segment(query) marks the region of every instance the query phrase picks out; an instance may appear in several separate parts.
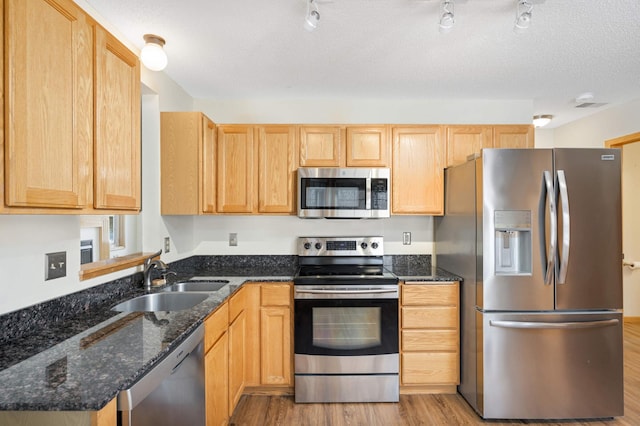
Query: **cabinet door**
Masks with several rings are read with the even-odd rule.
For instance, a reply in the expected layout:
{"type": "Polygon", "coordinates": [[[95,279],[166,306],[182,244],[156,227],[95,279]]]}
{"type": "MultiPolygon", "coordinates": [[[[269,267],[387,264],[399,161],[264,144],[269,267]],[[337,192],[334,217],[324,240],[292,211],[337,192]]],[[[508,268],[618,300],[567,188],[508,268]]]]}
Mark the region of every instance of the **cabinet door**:
{"type": "Polygon", "coordinates": [[[201,130],[200,126],[201,114],[194,112],[161,112],[161,214],[174,215],[193,215],[198,214],[199,162],[198,157],[201,141],[201,130]]]}
{"type": "Polygon", "coordinates": [[[261,307],[261,385],[291,385],[291,316],[289,307],[261,307]]]}
{"type": "Polygon", "coordinates": [[[246,331],[246,322],[245,313],[243,310],[229,326],[229,409],[229,413],[232,414],[242,394],[245,384],[245,362],[246,355],[245,351],[246,331]]]}
{"type": "Polygon", "coordinates": [[[500,126],[494,126],[493,131],[493,148],[534,148],[534,129],[532,125],[502,125],[500,126]]]}
{"type": "Polygon", "coordinates": [[[218,126],[218,147],[217,190],[218,211],[226,213],[251,213],[254,209],[254,151],[253,128],[249,126],[229,126],[218,126]]]}
{"type": "Polygon", "coordinates": [[[342,128],[335,126],[300,126],[300,167],[337,167],[345,165],[342,152],[342,137],[341,139],[342,128]]]}
{"type": "Polygon", "coordinates": [[[201,212],[206,213],[216,213],[216,141],[217,137],[215,124],[207,117],[202,114],[202,131],[201,164],[201,174],[200,178],[201,186],[201,212]]]}
{"type": "Polygon", "coordinates": [[[346,128],[346,166],[351,167],[389,167],[389,149],[388,130],[387,126],[351,126],[346,128]]]}
{"type": "Polygon", "coordinates": [[[5,93],[5,174],[6,205],[11,206],[77,208],[85,207],[91,201],[92,185],[93,101],[93,33],[87,17],[71,0],[5,0],[5,93]]]}
{"type": "Polygon", "coordinates": [[[229,365],[229,347],[228,334],[225,332],[213,346],[205,356],[206,421],[207,426],[221,426],[226,425],[229,417],[229,383],[228,379],[229,365]]]}
{"type": "Polygon", "coordinates": [[[447,153],[446,167],[466,162],[469,155],[480,153],[482,148],[490,148],[493,146],[492,139],[492,126],[448,126],[446,130],[447,137],[446,141],[447,153]]]}
{"type": "Polygon", "coordinates": [[[443,214],[444,172],[444,145],[441,126],[409,126],[392,128],[392,146],[393,152],[392,165],[392,214],[443,214]]]}
{"type": "Polygon", "coordinates": [[[96,26],[95,96],[96,100],[95,127],[94,180],[95,191],[94,200],[94,207],[98,209],[140,210],[141,195],[141,131],[140,64],[137,56],[100,26],[96,26]]]}
{"type": "Polygon", "coordinates": [[[294,193],[297,163],[296,158],[298,150],[295,133],[295,128],[291,126],[264,126],[258,128],[259,163],[258,170],[258,212],[263,213],[282,213],[293,214],[295,209],[294,193]]]}

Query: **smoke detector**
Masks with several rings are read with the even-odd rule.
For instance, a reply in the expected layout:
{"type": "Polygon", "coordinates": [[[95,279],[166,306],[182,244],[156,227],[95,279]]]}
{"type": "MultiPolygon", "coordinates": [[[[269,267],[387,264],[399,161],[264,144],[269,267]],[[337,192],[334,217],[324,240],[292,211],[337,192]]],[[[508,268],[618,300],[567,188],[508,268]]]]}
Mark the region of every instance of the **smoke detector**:
{"type": "Polygon", "coordinates": [[[594,98],[594,94],[591,92],[586,92],[581,94],[575,98],[576,108],[596,108],[602,106],[607,104],[605,103],[601,103],[593,102],[594,98]]]}

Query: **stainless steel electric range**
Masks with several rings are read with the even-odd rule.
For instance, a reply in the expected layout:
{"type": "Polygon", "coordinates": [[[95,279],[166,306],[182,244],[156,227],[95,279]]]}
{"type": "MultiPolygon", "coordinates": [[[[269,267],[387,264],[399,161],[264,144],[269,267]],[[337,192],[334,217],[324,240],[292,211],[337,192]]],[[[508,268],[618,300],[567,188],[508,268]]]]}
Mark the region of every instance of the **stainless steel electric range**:
{"type": "Polygon", "coordinates": [[[383,268],[383,237],[303,237],[298,239],[299,270],[294,279],[294,342],[295,364],[295,402],[397,402],[399,398],[399,369],[398,278],[383,268]]]}

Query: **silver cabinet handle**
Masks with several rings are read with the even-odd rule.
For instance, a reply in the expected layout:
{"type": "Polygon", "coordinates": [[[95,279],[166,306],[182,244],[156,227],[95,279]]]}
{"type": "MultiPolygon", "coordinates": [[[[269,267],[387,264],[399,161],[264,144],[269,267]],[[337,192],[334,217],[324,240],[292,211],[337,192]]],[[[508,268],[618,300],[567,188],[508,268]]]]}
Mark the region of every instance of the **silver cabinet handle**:
{"type": "Polygon", "coordinates": [[[562,209],[562,257],[560,265],[560,270],[558,276],[558,284],[564,284],[566,279],[568,266],[570,245],[570,216],[567,184],[564,170],[558,170],[557,172],[559,193],[560,193],[560,198],[562,209]]]}
{"type": "Polygon", "coordinates": [[[489,320],[490,326],[503,328],[522,329],[574,329],[595,328],[619,325],[619,319],[609,319],[607,320],[576,322],[546,322],[524,321],[511,321],[489,320]]]}

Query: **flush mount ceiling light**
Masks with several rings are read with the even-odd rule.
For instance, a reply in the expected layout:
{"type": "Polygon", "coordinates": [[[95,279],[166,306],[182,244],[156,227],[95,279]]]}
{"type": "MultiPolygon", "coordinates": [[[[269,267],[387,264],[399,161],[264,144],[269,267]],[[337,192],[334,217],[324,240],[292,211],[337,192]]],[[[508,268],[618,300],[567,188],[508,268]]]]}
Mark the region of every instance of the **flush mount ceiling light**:
{"type": "Polygon", "coordinates": [[[534,115],[533,118],[533,123],[534,127],[538,128],[543,127],[550,123],[553,117],[554,116],[547,114],[543,114],[545,115],[534,115]]]}
{"type": "Polygon", "coordinates": [[[151,34],[145,34],[143,37],[145,41],[145,45],[141,51],[140,58],[145,67],[153,71],[162,71],[167,65],[168,61],[166,53],[163,48],[165,41],[162,37],[151,34]]]}
{"type": "Polygon", "coordinates": [[[317,4],[315,0],[309,0],[308,2],[307,13],[304,22],[304,27],[307,31],[312,32],[317,28],[318,23],[320,19],[320,16],[317,4]]]}
{"type": "Polygon", "coordinates": [[[524,31],[530,27],[532,16],[533,5],[527,0],[517,0],[516,17],[514,25],[514,31],[519,33],[524,31]]]}
{"type": "Polygon", "coordinates": [[[442,33],[446,33],[450,32],[453,27],[455,23],[454,10],[454,4],[453,0],[443,0],[441,3],[441,15],[439,23],[439,31],[442,33]]]}

